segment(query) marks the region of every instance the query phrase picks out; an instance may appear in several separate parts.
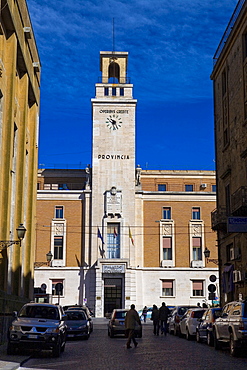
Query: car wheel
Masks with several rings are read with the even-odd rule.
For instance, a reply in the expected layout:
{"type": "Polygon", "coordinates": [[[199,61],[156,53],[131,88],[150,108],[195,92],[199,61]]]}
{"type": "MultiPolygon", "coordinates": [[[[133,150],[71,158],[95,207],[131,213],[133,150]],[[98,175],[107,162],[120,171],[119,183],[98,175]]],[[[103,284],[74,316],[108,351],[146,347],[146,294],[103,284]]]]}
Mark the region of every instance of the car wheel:
{"type": "Polygon", "coordinates": [[[212,334],[209,332],[207,332],[207,343],[210,347],[211,346],[213,345],[213,341],[212,334]]]}
{"type": "Polygon", "coordinates": [[[191,340],[192,337],[189,332],[188,327],[186,330],[186,338],[187,340],[191,340]]]}
{"type": "Polygon", "coordinates": [[[168,331],[170,335],[174,333],[173,330],[172,331],[170,325],[168,328],[168,331]]]}
{"type": "Polygon", "coordinates": [[[16,346],[11,343],[8,343],[7,348],[7,353],[8,355],[12,355],[15,354],[16,346]]]}
{"type": "Polygon", "coordinates": [[[197,343],[201,343],[201,340],[199,331],[197,329],[196,334],[196,339],[197,343]]]}
{"type": "Polygon", "coordinates": [[[230,334],[230,352],[231,356],[236,357],[239,355],[239,349],[236,345],[236,341],[234,339],[232,334],[230,334]]]}
{"type": "Polygon", "coordinates": [[[52,351],[53,357],[59,357],[61,352],[61,342],[59,337],[57,344],[53,347],[52,351]]]}
{"type": "Polygon", "coordinates": [[[219,340],[217,339],[217,335],[215,330],[214,333],[214,346],[215,350],[219,350],[221,347],[219,340]]]}
{"type": "Polygon", "coordinates": [[[114,336],[114,334],[112,330],[110,330],[110,338],[113,338],[114,336]]]}

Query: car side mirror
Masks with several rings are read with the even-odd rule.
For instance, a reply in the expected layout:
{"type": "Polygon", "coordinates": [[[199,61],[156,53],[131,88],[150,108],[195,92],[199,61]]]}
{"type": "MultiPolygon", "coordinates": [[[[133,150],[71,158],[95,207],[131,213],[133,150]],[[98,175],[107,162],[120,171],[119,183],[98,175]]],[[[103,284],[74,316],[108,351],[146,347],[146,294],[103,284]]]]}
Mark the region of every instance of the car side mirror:
{"type": "Polygon", "coordinates": [[[17,318],[18,314],[17,311],[13,311],[12,316],[13,318],[17,318]]]}

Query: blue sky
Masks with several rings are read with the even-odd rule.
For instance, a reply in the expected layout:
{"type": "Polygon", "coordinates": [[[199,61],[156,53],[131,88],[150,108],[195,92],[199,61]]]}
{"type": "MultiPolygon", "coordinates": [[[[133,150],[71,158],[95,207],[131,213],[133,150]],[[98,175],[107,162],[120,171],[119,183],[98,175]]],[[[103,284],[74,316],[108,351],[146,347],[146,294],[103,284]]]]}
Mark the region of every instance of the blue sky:
{"type": "Polygon", "coordinates": [[[72,0],[27,0],[29,10],[41,61],[41,96],[39,158],[39,167],[52,168],[85,168],[87,164],[91,164],[91,143],[92,123],[90,99],[95,96],[94,86],[100,76],[99,63],[99,52],[113,49],[112,27],[114,18],[115,32],[115,51],[129,51],[128,74],[134,86],[134,98],[138,99],[136,119],[136,164],[140,164],[143,169],[172,170],[215,170],[213,118],[213,86],[210,77],[213,66],[212,58],[238,1],[234,0],[72,0]]]}

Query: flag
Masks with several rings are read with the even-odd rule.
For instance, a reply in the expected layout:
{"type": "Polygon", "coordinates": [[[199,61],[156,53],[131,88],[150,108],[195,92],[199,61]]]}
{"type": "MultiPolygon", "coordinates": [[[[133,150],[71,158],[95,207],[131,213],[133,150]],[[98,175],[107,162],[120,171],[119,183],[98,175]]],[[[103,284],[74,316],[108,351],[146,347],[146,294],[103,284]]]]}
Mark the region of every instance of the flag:
{"type": "Polygon", "coordinates": [[[129,237],[131,240],[133,247],[134,245],[134,240],[132,236],[132,234],[129,226],[129,237]]]}
{"type": "Polygon", "coordinates": [[[98,227],[98,238],[100,238],[103,244],[105,244],[102,236],[98,227]]]}
{"type": "Polygon", "coordinates": [[[116,230],[114,226],[114,237],[117,237],[118,235],[116,230]]]}

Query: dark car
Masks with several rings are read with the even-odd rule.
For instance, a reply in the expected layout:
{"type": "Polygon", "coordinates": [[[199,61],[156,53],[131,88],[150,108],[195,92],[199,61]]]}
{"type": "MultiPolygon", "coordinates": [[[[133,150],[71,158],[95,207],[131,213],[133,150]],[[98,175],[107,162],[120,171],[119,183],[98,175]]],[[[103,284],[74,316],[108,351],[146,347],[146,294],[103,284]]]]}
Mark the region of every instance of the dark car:
{"type": "Polygon", "coordinates": [[[76,310],[69,309],[71,310],[65,311],[66,316],[67,332],[67,338],[73,338],[82,337],[86,339],[88,339],[90,335],[90,320],[92,320],[88,318],[86,314],[83,310],[76,310]]]}
{"type": "Polygon", "coordinates": [[[215,321],[221,314],[221,308],[217,307],[214,308],[210,308],[205,311],[201,319],[199,319],[199,323],[196,329],[196,339],[198,343],[203,341],[207,341],[208,346],[212,346],[214,342],[213,333],[213,325],[215,321]]]}
{"type": "MultiPolygon", "coordinates": [[[[116,335],[125,335],[125,319],[126,313],[130,310],[126,309],[114,309],[111,315],[108,325],[108,335],[112,338],[116,335]]],[[[135,336],[141,338],[142,336],[142,326],[137,324],[136,327],[135,332],[135,336]]]]}
{"type": "Polygon", "coordinates": [[[180,334],[180,330],[179,323],[181,318],[182,318],[189,308],[198,308],[197,306],[183,305],[179,305],[181,306],[177,306],[174,308],[170,317],[168,320],[168,330],[170,334],[173,334],[179,336],[180,334]]]}
{"type": "Polygon", "coordinates": [[[90,333],[94,332],[93,331],[93,322],[91,313],[90,309],[86,306],[78,305],[68,305],[70,306],[65,306],[63,307],[66,312],[70,310],[80,310],[84,311],[87,316],[88,320],[89,318],[90,329],[90,333]]]}
{"type": "Polygon", "coordinates": [[[15,318],[8,332],[8,337],[7,354],[14,354],[17,349],[35,349],[52,350],[53,356],[55,357],[59,357],[61,351],[64,351],[66,340],[67,327],[65,322],[66,316],[61,306],[45,303],[28,303],[23,306],[19,313],[20,314],[15,313],[15,318]]]}

